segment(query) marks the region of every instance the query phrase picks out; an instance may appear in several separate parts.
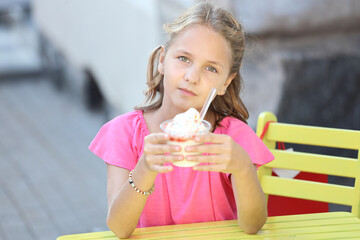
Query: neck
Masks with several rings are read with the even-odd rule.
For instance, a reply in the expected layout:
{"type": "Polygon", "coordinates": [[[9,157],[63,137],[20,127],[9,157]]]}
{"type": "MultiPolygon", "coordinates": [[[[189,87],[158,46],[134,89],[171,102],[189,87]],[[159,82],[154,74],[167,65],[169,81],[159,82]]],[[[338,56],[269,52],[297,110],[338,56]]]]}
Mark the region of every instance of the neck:
{"type": "Polygon", "coordinates": [[[162,132],[160,128],[160,124],[165,121],[173,118],[178,114],[182,112],[181,110],[176,111],[175,109],[167,109],[166,107],[162,106],[160,108],[153,111],[144,113],[144,118],[146,122],[150,132],[153,133],[158,132],[162,132]]]}
{"type": "Polygon", "coordinates": [[[188,110],[189,109],[185,109],[173,106],[174,105],[169,105],[165,103],[164,104],[164,100],[162,106],[158,109],[156,110],[156,114],[160,119],[162,121],[168,120],[173,118],[178,114],[182,113],[188,110]]]}

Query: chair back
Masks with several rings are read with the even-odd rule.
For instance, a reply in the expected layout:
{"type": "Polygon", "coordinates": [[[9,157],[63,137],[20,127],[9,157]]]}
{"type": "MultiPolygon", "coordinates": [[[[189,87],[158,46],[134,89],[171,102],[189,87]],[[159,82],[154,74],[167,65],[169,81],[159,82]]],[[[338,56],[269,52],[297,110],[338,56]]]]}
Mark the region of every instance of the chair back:
{"type": "Polygon", "coordinates": [[[360,217],[360,131],[292,124],[282,123],[277,122],[276,116],[269,112],[264,112],[259,115],[257,126],[257,135],[260,137],[267,123],[271,121],[263,137],[263,141],[276,158],[273,161],[260,167],[258,173],[259,179],[265,194],[311,200],[350,206],[352,207],[351,213],[358,217],[360,217]],[[288,169],[321,174],[354,178],[355,182],[354,186],[348,186],[297,179],[272,176],[272,168],[288,169]],[[287,151],[276,149],[276,142],[292,143],[297,144],[357,150],[357,158],[352,158],[311,153],[307,152],[287,151]]]}

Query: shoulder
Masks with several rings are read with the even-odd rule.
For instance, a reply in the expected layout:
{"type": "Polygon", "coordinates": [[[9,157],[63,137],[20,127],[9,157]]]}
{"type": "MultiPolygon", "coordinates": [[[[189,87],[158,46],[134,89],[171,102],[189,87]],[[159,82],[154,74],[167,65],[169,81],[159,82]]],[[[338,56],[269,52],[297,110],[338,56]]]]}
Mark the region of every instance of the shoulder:
{"type": "Polygon", "coordinates": [[[105,124],[106,125],[114,125],[126,123],[132,123],[140,121],[142,117],[142,111],[133,111],[117,116],[105,124]]]}
{"type": "Polygon", "coordinates": [[[148,134],[147,127],[141,111],[134,111],[118,116],[103,125],[91,143],[89,149],[96,155],[103,159],[106,163],[129,169],[133,168],[135,165],[143,146],[143,137],[148,134]]]}
{"type": "Polygon", "coordinates": [[[141,138],[148,134],[148,131],[145,120],[144,120],[142,111],[133,111],[118,116],[109,121],[102,126],[98,133],[96,137],[99,138],[103,138],[110,139],[118,141],[125,141],[126,139],[131,142],[135,139],[141,138]]]}
{"type": "Polygon", "coordinates": [[[234,141],[241,145],[246,144],[250,142],[257,142],[260,140],[257,136],[254,130],[246,123],[238,119],[231,117],[225,117],[221,122],[219,128],[218,126],[214,132],[214,133],[219,134],[224,134],[229,136],[233,138],[234,141]]]}
{"type": "Polygon", "coordinates": [[[120,115],[116,117],[104,124],[103,128],[110,128],[116,131],[118,130],[123,131],[125,130],[130,131],[137,128],[144,128],[146,125],[145,120],[144,120],[142,111],[138,110],[137,111],[133,111],[120,115]]]}
{"type": "Polygon", "coordinates": [[[226,134],[228,135],[241,132],[252,132],[255,134],[254,132],[248,124],[236,118],[232,117],[225,117],[220,123],[218,127],[216,128],[215,133],[226,134]]]}

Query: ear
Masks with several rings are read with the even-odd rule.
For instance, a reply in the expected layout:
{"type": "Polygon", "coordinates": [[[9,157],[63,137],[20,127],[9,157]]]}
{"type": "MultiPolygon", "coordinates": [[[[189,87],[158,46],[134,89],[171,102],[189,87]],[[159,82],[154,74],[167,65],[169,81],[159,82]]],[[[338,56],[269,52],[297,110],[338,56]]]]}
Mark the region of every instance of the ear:
{"type": "Polygon", "coordinates": [[[228,86],[229,86],[231,82],[235,77],[237,74],[238,73],[233,73],[230,75],[229,76],[225,82],[222,88],[218,91],[218,95],[224,95],[228,86]]]}
{"type": "Polygon", "coordinates": [[[159,60],[158,65],[158,71],[160,74],[164,74],[164,67],[165,53],[165,49],[163,45],[161,45],[160,48],[159,60]]]}

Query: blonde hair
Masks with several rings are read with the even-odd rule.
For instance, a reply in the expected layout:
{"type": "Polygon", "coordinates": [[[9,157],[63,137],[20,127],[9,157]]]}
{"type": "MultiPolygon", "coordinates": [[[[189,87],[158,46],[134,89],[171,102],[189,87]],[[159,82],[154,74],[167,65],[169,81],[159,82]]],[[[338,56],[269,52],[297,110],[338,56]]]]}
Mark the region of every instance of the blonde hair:
{"type": "MultiPolygon", "coordinates": [[[[239,95],[242,87],[242,79],[240,75],[240,69],[245,48],[245,40],[241,25],[238,22],[229,12],[221,8],[215,8],[211,3],[200,3],[186,11],[178,18],[171,23],[164,25],[164,28],[168,35],[168,38],[165,44],[165,51],[170,47],[176,37],[189,26],[196,24],[202,24],[210,27],[215,31],[221,34],[227,41],[231,50],[232,56],[232,62],[229,74],[237,73],[228,87],[224,95],[218,95],[213,101],[208,111],[215,112],[216,118],[215,128],[219,124],[222,119],[227,116],[232,116],[246,122],[249,115],[247,110],[239,95]]],[[[145,94],[148,105],[137,107],[135,108],[146,112],[158,109],[162,104],[164,92],[163,81],[163,75],[158,72],[158,63],[161,50],[161,47],[157,47],[152,53],[149,59],[147,75],[147,81],[148,89],[145,94]]]]}

